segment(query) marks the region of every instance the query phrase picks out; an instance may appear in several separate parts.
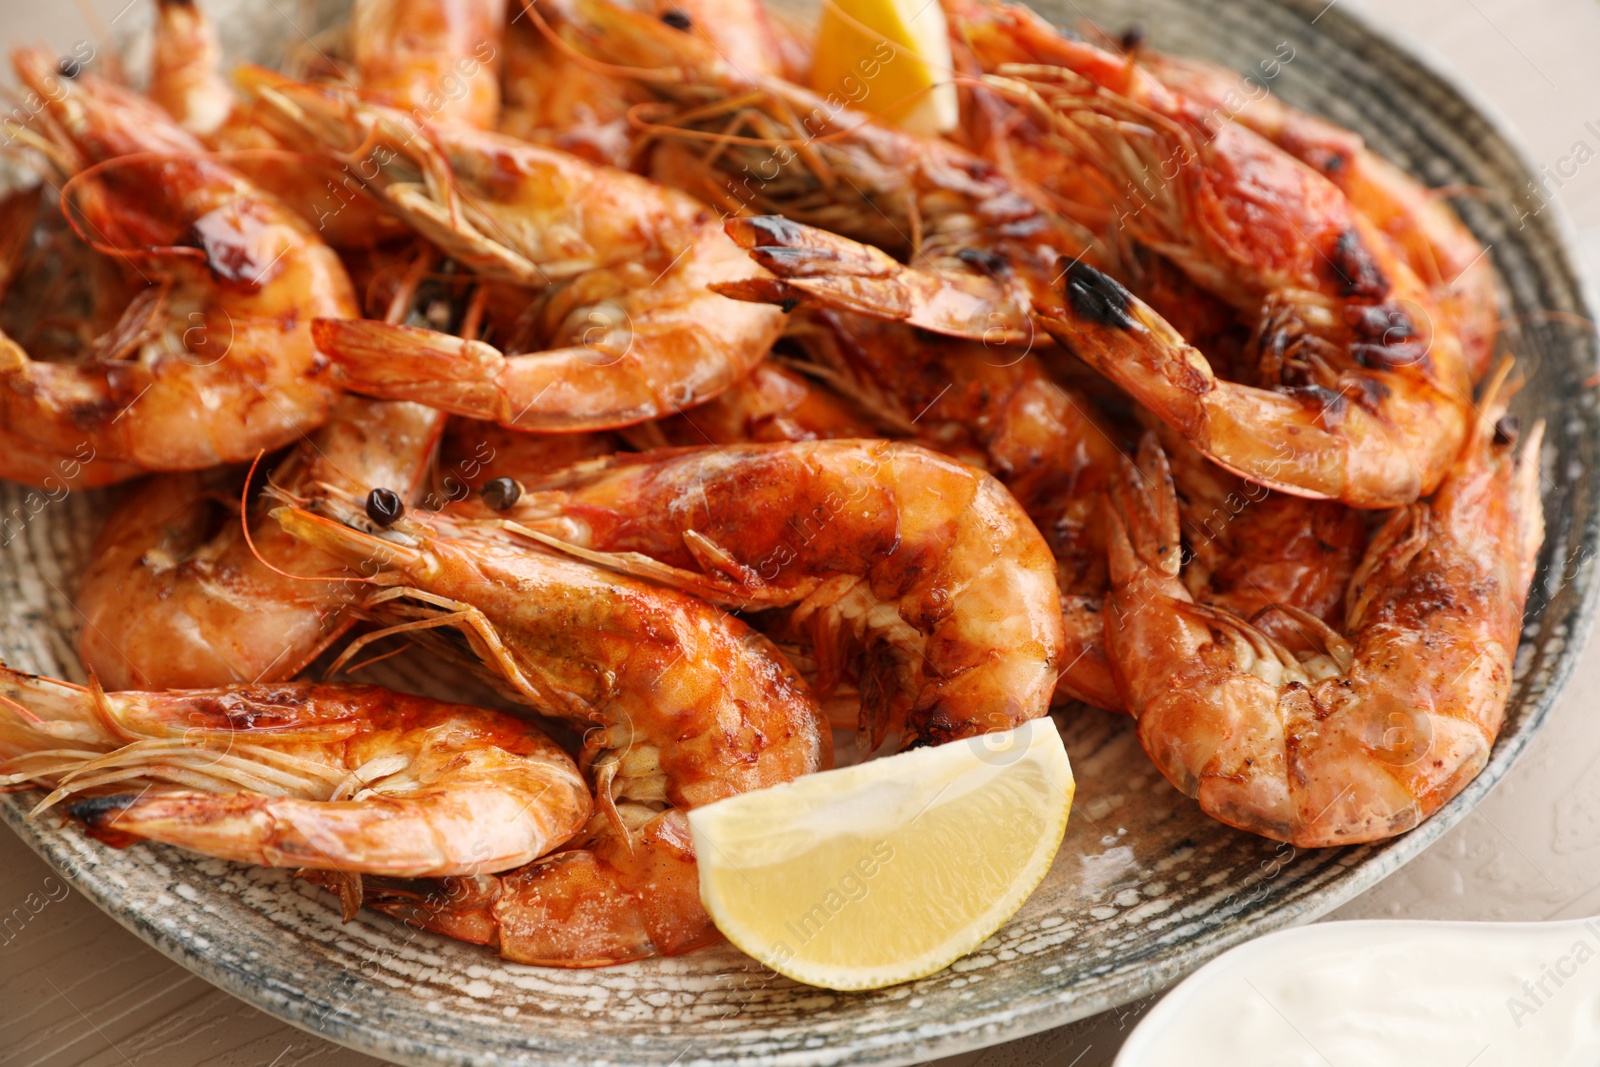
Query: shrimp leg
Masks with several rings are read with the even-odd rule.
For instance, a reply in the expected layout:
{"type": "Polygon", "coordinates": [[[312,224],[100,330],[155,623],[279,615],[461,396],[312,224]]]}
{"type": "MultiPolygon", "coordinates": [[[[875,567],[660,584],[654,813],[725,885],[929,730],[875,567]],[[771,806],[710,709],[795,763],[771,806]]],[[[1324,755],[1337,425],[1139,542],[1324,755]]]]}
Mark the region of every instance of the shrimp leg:
{"type": "Polygon", "coordinates": [[[1139,466],[1122,470],[1108,519],[1113,591],[1107,606],[1106,637],[1112,670],[1138,724],[1139,741],[1166,777],[1221,822],[1306,848],[1376,841],[1412,828],[1461,790],[1484,765],[1502,722],[1527,593],[1544,530],[1538,488],[1539,425],[1521,440],[1494,385],[1462,453],[1431,500],[1398,508],[1375,536],[1349,587],[1344,627],[1335,630],[1306,612],[1271,607],[1251,621],[1194,603],[1180,576],[1177,507],[1167,466],[1152,434],[1141,448],[1139,466]]]}

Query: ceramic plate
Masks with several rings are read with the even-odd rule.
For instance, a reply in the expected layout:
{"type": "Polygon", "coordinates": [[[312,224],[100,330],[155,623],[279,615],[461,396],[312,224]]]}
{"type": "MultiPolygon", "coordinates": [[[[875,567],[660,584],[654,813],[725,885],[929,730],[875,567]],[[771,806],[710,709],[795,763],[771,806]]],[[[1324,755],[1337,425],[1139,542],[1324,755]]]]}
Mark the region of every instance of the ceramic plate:
{"type": "MultiPolygon", "coordinates": [[[[26,824],[26,797],[0,799],[0,813],[26,841],[80,890],[145,940],[221,987],[298,1026],[382,1057],[412,1064],[904,1064],[1016,1038],[1143,997],[1238,942],[1324,914],[1399,868],[1463,817],[1504,773],[1542,723],[1581,648],[1595,588],[1597,392],[1581,385],[1596,369],[1596,338],[1581,322],[1590,314],[1559,209],[1544,206],[1504,126],[1426,58],[1386,37],[1336,0],[1039,0],[1040,9],[1065,25],[1090,17],[1114,32],[1139,19],[1155,46],[1252,70],[1273,57],[1283,65],[1272,86],[1289,100],[1361,132],[1376,149],[1434,185],[1466,185],[1482,191],[1459,206],[1490,251],[1508,292],[1506,346],[1530,380],[1516,407],[1549,420],[1543,494],[1550,528],[1532,596],[1506,725],[1487,768],[1464,792],[1420,828],[1386,844],[1307,853],[1233,831],[1204,817],[1153,770],[1122,718],[1084,711],[1062,722],[1081,798],[1054,870],[1019,914],[974,954],[931,978],[880,992],[844,995],[803,987],[773,975],[727,946],[600,971],[561,971],[506,965],[486,951],[421,933],[368,911],[342,926],[332,899],[277,872],[247,868],[149,845],[116,852],[50,820],[26,824]]],[[[17,486],[2,486],[0,517],[19,516],[0,536],[0,656],[18,668],[79,679],[73,587],[110,496],[85,491],[38,509],[17,486]]],[[[262,43],[291,37],[278,5],[244,5],[224,29],[237,54],[261,58],[262,43]]]]}

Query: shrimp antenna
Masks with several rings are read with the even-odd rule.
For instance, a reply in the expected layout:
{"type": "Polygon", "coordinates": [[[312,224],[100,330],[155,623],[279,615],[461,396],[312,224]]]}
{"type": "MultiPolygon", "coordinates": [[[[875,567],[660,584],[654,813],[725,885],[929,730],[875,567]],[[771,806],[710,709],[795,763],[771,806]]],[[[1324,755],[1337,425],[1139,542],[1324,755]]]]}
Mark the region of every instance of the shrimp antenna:
{"type": "Polygon", "coordinates": [[[249,525],[248,493],[260,462],[265,453],[265,448],[258,452],[251,465],[241,492],[240,502],[241,526],[244,538],[251,553],[259,564],[278,575],[292,580],[323,583],[330,582],[343,582],[355,584],[375,584],[374,579],[367,577],[319,577],[294,575],[280,569],[267,561],[260,553],[253,541],[249,525]]]}

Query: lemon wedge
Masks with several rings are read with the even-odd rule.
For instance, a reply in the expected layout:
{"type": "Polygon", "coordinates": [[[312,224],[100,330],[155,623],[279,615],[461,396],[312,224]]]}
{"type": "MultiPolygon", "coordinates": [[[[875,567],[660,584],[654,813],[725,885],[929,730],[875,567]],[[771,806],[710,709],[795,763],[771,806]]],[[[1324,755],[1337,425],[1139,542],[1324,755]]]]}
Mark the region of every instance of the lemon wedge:
{"type": "Polygon", "coordinates": [[[1043,717],[1006,732],[908,752],[729,798],[688,812],[698,862],[701,898],[715,924],[737,947],[779,973],[805,983],[842,991],[876,988],[927,976],[973,950],[1015,913],[1045,876],[1063,837],[1075,788],[1068,757],[1053,721],[1043,717]]]}
{"type": "Polygon", "coordinates": [[[944,14],[937,0],[825,0],[818,34],[810,86],[833,106],[873,113],[912,131],[933,136],[954,129],[960,119],[957,93],[950,79],[953,65],[944,14]]]}

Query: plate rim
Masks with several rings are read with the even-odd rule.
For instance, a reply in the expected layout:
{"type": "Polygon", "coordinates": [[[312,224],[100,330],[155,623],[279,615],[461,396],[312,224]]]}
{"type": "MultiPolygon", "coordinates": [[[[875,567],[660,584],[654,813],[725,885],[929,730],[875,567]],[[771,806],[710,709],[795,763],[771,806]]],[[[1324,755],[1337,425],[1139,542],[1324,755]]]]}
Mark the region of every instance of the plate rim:
{"type": "MultiPolygon", "coordinates": [[[[812,1050],[738,1059],[738,1063],[783,1063],[792,1067],[857,1064],[891,1067],[937,1059],[1013,1041],[1054,1029],[1167,989],[1235,947],[1265,935],[1311,923],[1373,887],[1426,850],[1462,820],[1497,785],[1544,726],[1567,687],[1592,634],[1600,592],[1600,572],[1592,565],[1570,579],[1579,596],[1564,643],[1521,733],[1496,744],[1489,763],[1465,789],[1425,821],[1349,871],[1335,886],[1318,889],[1312,902],[1290,901],[1269,912],[1235,920],[1197,951],[1177,961],[1154,962],[1144,981],[1125,984],[1109,998],[1059,996],[1015,1009],[997,1009],[953,1021],[943,1034],[847,1046],[826,1045],[812,1050]]],[[[203,955],[164,931],[147,916],[123,909],[111,898],[114,887],[87,876],[54,833],[23,822],[20,802],[11,797],[0,798],[0,816],[36,855],[119,925],[179,965],[248,1004],[297,1029],[367,1055],[434,1067],[488,1067],[503,1062],[497,1054],[455,1053],[440,1043],[423,1043],[386,1034],[379,1025],[342,1013],[317,1028],[297,1015],[307,1002],[203,955]]],[[[1524,175],[1536,175],[1537,166],[1515,125],[1458,70],[1406,28],[1382,25],[1364,0],[1332,0],[1308,26],[1328,16],[1404,55],[1481,119],[1524,175]]],[[[1570,279],[1579,311],[1595,324],[1596,289],[1564,201],[1552,196],[1541,209],[1550,238],[1547,249],[1570,279]]],[[[1600,551],[1599,516],[1580,531],[1569,551],[1600,551]]],[[[571,1061],[528,1049],[513,1062],[551,1064],[571,1061]]],[[[1590,488],[1600,489],[1600,463],[1583,471],[1590,488]]],[[[1286,6],[1299,16],[1313,6],[1313,0],[1290,0],[1286,6]]],[[[1599,419],[1588,434],[1600,455],[1599,419]]],[[[713,1060],[684,1059],[682,1065],[732,1062],[725,1058],[713,1060]]],[[[1593,325],[1587,332],[1600,343],[1600,334],[1593,325]]]]}

